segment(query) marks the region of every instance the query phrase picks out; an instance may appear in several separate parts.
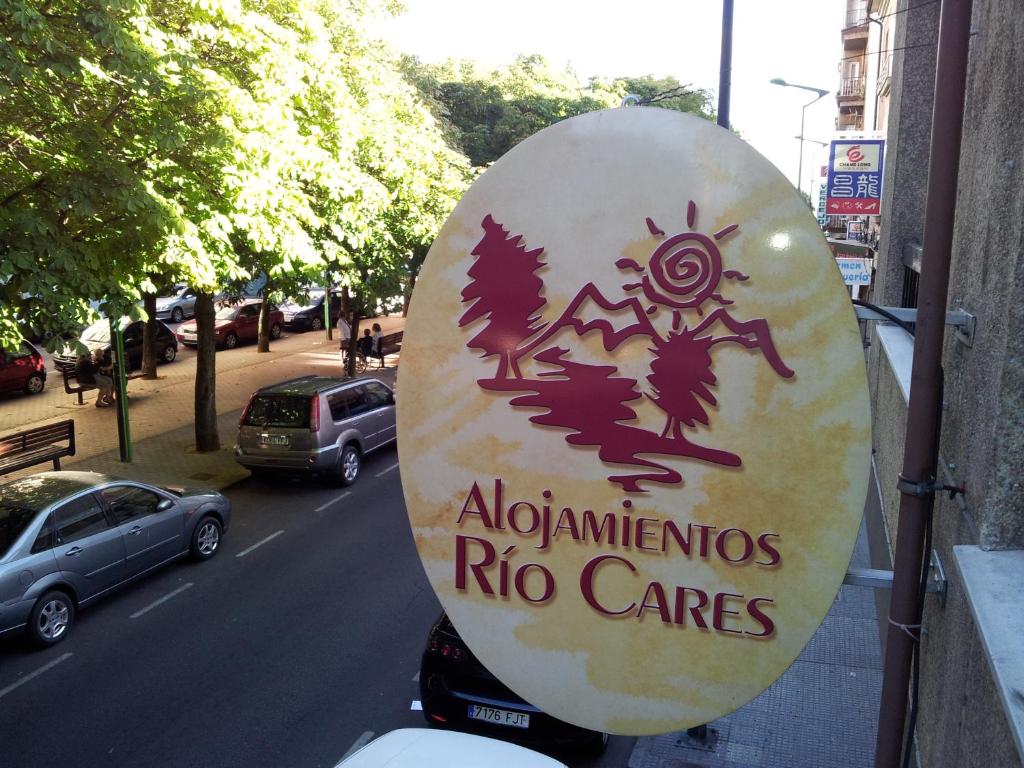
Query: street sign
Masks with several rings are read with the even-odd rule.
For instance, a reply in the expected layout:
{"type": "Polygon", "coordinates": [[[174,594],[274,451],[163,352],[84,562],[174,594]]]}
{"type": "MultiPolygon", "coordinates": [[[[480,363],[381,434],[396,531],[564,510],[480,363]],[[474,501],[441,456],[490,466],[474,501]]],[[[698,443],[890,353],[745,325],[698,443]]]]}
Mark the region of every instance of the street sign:
{"type": "Polygon", "coordinates": [[[870,284],[871,278],[871,259],[849,258],[837,258],[836,261],[846,285],[866,285],[870,284]]]}
{"type": "Polygon", "coordinates": [[[827,214],[852,214],[879,215],[882,191],[884,140],[855,140],[835,140],[831,144],[827,183],[827,214]]]}
{"type": "Polygon", "coordinates": [[[776,168],[732,133],[693,116],[655,108],[621,108],[567,119],[522,142],[479,177],[439,232],[418,279],[405,331],[398,413],[402,482],[414,537],[426,573],[445,610],[480,661],[515,692],[551,715],[587,728],[627,734],[662,733],[710,722],[756,697],[795,660],[830,608],[846,572],[866,497],[871,442],[866,373],[856,318],[832,255],[803,200],[776,168]]]}

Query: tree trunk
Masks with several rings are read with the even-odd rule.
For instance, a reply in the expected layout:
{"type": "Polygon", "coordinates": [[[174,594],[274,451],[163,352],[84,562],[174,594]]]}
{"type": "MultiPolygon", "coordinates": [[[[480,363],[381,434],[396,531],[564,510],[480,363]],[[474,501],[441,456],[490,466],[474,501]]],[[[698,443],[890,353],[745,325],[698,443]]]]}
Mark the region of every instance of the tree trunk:
{"type": "Polygon", "coordinates": [[[195,438],[197,451],[219,451],[220,445],[217,424],[215,355],[216,351],[214,333],[214,306],[212,293],[198,292],[194,309],[197,328],[197,362],[195,384],[195,438]]]}
{"type": "Polygon", "coordinates": [[[270,303],[269,299],[271,291],[270,281],[269,276],[262,292],[262,298],[258,323],[258,336],[257,353],[268,353],[270,350],[270,303]]]}
{"type": "Polygon", "coordinates": [[[143,297],[143,305],[148,317],[147,321],[144,326],[143,347],[141,367],[143,379],[157,379],[157,363],[155,350],[156,330],[156,295],[151,293],[145,293],[143,297]]]}
{"type": "Polygon", "coordinates": [[[411,299],[418,275],[418,269],[411,272],[409,278],[406,290],[404,296],[402,312],[402,317],[407,318],[411,299]]]}

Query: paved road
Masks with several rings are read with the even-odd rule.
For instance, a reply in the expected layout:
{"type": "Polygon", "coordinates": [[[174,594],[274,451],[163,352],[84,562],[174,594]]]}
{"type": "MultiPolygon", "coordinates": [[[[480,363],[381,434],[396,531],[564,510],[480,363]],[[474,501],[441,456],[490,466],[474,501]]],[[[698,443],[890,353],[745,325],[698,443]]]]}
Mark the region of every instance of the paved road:
{"type": "MultiPolygon", "coordinates": [[[[261,766],[332,767],[364,735],[424,723],[409,707],[418,694],[415,678],[427,629],[440,610],[417,559],[402,500],[395,450],[388,449],[368,458],[362,479],[349,491],[306,483],[265,484],[247,480],[229,490],[235,515],[222,552],[208,564],[176,564],[82,613],[69,640],[47,651],[30,651],[18,642],[0,642],[0,763],[13,768],[65,766],[261,766]]],[[[558,757],[577,766],[625,766],[635,740],[616,737],[600,761],[576,762],[567,754],[558,757]]]]}

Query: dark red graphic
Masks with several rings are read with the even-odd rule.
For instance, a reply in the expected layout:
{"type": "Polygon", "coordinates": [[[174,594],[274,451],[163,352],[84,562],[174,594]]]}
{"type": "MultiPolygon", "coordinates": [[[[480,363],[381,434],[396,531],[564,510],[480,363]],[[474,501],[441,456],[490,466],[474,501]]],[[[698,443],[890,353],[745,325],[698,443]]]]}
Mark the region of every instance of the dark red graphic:
{"type": "MultiPolygon", "coordinates": [[[[737,270],[724,270],[717,242],[738,230],[735,223],[709,236],[692,230],[663,239],[645,265],[623,257],[614,265],[635,275],[622,286],[626,297],[615,301],[604,297],[593,282],[584,285],[562,313],[551,323],[541,323],[544,282],[536,273],[543,267],[542,248],[528,250],[488,214],[481,223],[485,234],[471,253],[477,257],[468,272],[471,282],[462,290],[462,300],[471,304],[460,319],[460,328],[484,318],[487,324],[466,344],[487,356],[500,356],[494,378],[477,380],[480,387],[489,391],[533,393],[513,397],[511,406],[547,410],[529,418],[535,424],[570,430],[565,439],[569,445],[595,447],[601,461],[634,469],[608,478],[628,492],[643,492],[642,481],[682,484],[681,473],[655,460],[658,456],[676,456],[732,467],[741,466],[739,455],[693,443],[683,431],[710,424],[707,408],[716,406],[712,348],[725,342],[759,350],[777,374],[786,379],[795,374],[779,357],[765,319],[736,320],[726,307],[735,303],[719,293],[722,280],[747,281],[748,277],[737,270]],[[608,356],[633,337],[646,337],[652,357],[646,388],[641,388],[637,380],[619,375],[619,367],[572,361],[571,351],[553,339],[561,331],[581,337],[596,331],[608,356]],[[643,429],[632,404],[646,397],[666,415],[660,431],[643,429]],[[660,310],[671,312],[670,329],[662,334],[651,320],[660,310]],[[533,360],[539,372],[524,377],[520,361],[533,360]],[[715,337],[711,328],[720,323],[729,333],[715,337]],[[683,313],[697,315],[691,327],[683,313]],[[598,308],[601,317],[585,316],[598,308]],[[719,305],[705,312],[707,302],[719,305]]],[[[686,224],[694,228],[697,210],[693,202],[689,202],[686,224]]],[[[665,238],[665,233],[648,217],[647,230],[656,237],[665,238]]]]}

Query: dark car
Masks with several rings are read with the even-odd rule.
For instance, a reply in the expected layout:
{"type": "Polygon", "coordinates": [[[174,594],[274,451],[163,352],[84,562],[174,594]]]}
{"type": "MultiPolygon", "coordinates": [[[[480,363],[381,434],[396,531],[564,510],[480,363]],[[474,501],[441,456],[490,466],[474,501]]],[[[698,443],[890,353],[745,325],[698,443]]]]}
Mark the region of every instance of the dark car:
{"type": "Polygon", "coordinates": [[[64,639],[73,624],[76,611],[117,588],[184,556],[203,561],[215,555],[230,521],[230,503],[222,494],[207,490],[173,490],[89,472],[43,472],[0,485],[0,636],[25,631],[40,646],[50,646],[64,639]]]}
{"type": "Polygon", "coordinates": [[[520,742],[569,746],[589,754],[601,754],[608,742],[607,734],[581,728],[558,720],[526,702],[495,677],[471,652],[444,612],[431,628],[422,658],[419,683],[422,708],[426,721],[432,725],[479,733],[486,736],[520,742]]]}
{"type": "Polygon", "coordinates": [[[26,341],[22,341],[18,350],[8,352],[0,348],[0,392],[24,392],[30,394],[36,394],[43,391],[46,378],[45,362],[41,354],[33,345],[26,341]]]}
{"type": "MultiPolygon", "coordinates": [[[[237,346],[240,342],[257,340],[259,328],[259,315],[263,300],[250,299],[239,302],[227,301],[219,303],[216,308],[214,327],[215,346],[231,349],[237,346]]],[[[192,320],[178,326],[177,339],[187,346],[198,347],[198,333],[196,321],[192,320]]],[[[280,338],[283,325],[283,313],[275,306],[270,304],[269,334],[272,339],[280,338]]]]}
{"type": "MultiPolygon", "coordinates": [[[[142,362],[145,322],[121,319],[124,347],[128,370],[139,368],[142,362]]],[[[94,323],[83,330],[78,340],[91,353],[97,349],[107,353],[111,348],[109,320],[104,319],[94,323]]],[[[169,363],[176,359],[178,343],[172,331],[161,322],[156,321],[155,354],[158,363],[169,363]]],[[[58,370],[73,373],[77,367],[77,361],[80,355],[73,344],[68,344],[53,355],[54,365],[58,370]]]]}
{"type": "MultiPolygon", "coordinates": [[[[324,291],[320,289],[309,290],[308,298],[299,297],[283,302],[281,308],[283,315],[283,324],[286,329],[298,331],[318,331],[324,327],[324,291]]],[[[336,323],[341,311],[341,298],[339,293],[333,291],[330,297],[329,314],[331,325],[336,323]]]]}

